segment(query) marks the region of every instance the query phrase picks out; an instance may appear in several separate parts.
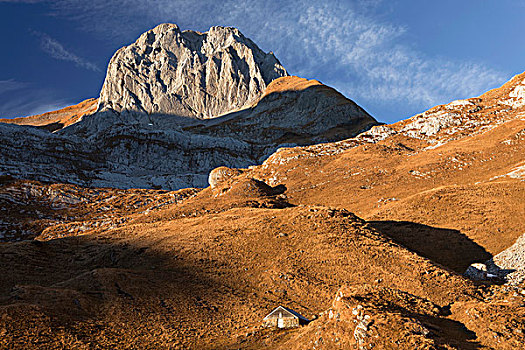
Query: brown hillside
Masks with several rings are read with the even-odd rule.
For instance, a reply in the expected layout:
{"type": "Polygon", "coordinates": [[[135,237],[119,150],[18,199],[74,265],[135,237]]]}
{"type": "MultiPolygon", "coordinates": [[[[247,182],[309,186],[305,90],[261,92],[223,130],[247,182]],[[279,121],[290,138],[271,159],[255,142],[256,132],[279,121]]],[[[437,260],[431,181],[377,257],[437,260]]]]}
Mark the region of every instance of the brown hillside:
{"type": "MultiPolygon", "coordinates": [[[[404,129],[410,123],[410,119],[393,125],[376,127],[356,138],[334,143],[298,148],[283,149],[274,154],[261,167],[255,167],[245,174],[274,184],[284,183],[288,188],[287,196],[292,203],[333,206],[347,209],[366,219],[376,220],[406,221],[460,231],[492,254],[496,254],[512,244],[518,236],[525,232],[525,221],[515,219],[525,214],[525,194],[523,170],[525,139],[525,115],[521,109],[514,110],[496,106],[485,105],[485,109],[498,113],[469,112],[462,111],[463,115],[476,122],[455,124],[440,128],[434,135],[417,134],[414,130],[419,131],[429,125],[404,129]],[[383,135],[390,132],[389,136],[383,139],[383,135]]],[[[431,110],[420,117],[424,120],[440,119],[441,108],[431,110]]],[[[454,118],[463,118],[459,111],[454,118]]]]}
{"type": "Polygon", "coordinates": [[[315,80],[309,80],[295,76],[287,76],[276,79],[269,84],[264,93],[263,97],[271,94],[276,92],[295,91],[301,91],[313,86],[323,86],[319,81],[315,80]]]}
{"type": "Polygon", "coordinates": [[[55,131],[61,129],[77,122],[84,116],[94,113],[97,108],[97,104],[98,100],[94,98],[82,101],[78,104],[60,109],[60,110],[48,112],[43,114],[25,117],[9,119],[0,119],[0,122],[21,125],[27,125],[40,127],[51,131],[55,131]]]}
{"type": "MultiPolygon", "coordinates": [[[[472,262],[483,262],[512,245],[525,231],[525,114],[518,97],[508,103],[509,93],[516,90],[523,80],[519,79],[478,98],[452,102],[393,125],[377,126],[355,138],[339,142],[280,149],[260,165],[237,171],[221,167],[212,178],[213,188],[175,191],[96,189],[0,178],[0,225],[3,242],[0,246],[0,348],[79,349],[133,348],[214,349],[519,349],[525,341],[525,286],[509,286],[498,280],[474,282],[461,275],[472,262]],[[279,304],[293,309],[314,322],[294,330],[261,329],[262,318],[279,304]]],[[[284,77],[273,89],[277,91],[318,86],[317,82],[284,77]]]]}
{"type": "MultiPolygon", "coordinates": [[[[1,245],[0,290],[2,315],[0,329],[5,329],[1,345],[19,346],[33,341],[35,348],[88,348],[88,343],[100,347],[165,347],[210,349],[223,348],[261,348],[289,338],[285,333],[275,338],[259,328],[263,316],[277,304],[286,304],[311,318],[325,309],[341,285],[346,283],[394,286],[436,304],[436,313],[441,315],[440,308],[453,302],[475,300],[478,292],[471,282],[401,247],[363,221],[347,211],[315,206],[301,206],[269,210],[273,196],[253,196],[251,191],[222,192],[219,206],[213,206],[218,197],[208,189],[191,198],[163,206],[155,205],[151,211],[110,218],[112,210],[97,210],[96,206],[106,195],[89,199],[88,193],[83,193],[85,201],[61,212],[71,223],[65,231],[62,222],[51,223],[38,240],[1,245]]],[[[5,185],[18,198],[23,195],[13,189],[31,186],[33,203],[50,201],[47,194],[38,195],[39,184],[15,182],[5,185]]],[[[143,192],[139,206],[161,197],[170,197],[176,193],[143,192]]],[[[106,203],[119,203],[134,192],[114,191],[106,203]]],[[[70,190],[70,199],[80,194],[70,190]]]]}
{"type": "Polygon", "coordinates": [[[270,83],[259,100],[260,101],[266,97],[272,94],[278,93],[293,92],[303,91],[309,89],[316,89],[316,91],[323,91],[325,94],[341,98],[341,103],[349,103],[349,100],[333,88],[327,86],[316,80],[310,80],[296,76],[285,76],[276,79],[270,83]]]}

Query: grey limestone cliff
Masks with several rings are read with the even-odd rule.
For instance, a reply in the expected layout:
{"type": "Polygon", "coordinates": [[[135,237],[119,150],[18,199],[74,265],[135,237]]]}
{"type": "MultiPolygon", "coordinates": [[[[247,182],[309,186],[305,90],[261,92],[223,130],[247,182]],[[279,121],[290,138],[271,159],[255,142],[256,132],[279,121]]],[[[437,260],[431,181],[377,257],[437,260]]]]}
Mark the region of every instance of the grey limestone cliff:
{"type": "Polygon", "coordinates": [[[182,31],[174,24],[162,24],[141,35],[136,42],[117,51],[109,63],[107,74],[100,96],[98,111],[112,110],[120,113],[133,112],[152,114],[164,114],[200,118],[212,118],[250,105],[257,100],[271,81],[279,77],[287,75],[286,71],[272,53],[265,53],[254,43],[235,28],[225,27],[212,27],[208,32],[182,31]]]}

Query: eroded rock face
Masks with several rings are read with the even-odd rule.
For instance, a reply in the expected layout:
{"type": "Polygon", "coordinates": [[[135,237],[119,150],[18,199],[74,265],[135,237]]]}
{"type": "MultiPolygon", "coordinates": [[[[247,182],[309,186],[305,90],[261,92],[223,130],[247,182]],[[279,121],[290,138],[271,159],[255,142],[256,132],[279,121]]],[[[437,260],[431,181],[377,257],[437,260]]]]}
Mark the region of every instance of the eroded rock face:
{"type": "Polygon", "coordinates": [[[100,96],[98,111],[111,110],[118,112],[130,112],[150,114],[165,114],[206,119],[215,117],[248,106],[260,97],[269,83],[276,78],[288,75],[286,71],[272,53],[265,53],[235,28],[223,27],[212,27],[208,32],[182,31],[174,24],[162,24],[141,35],[136,42],[117,51],[109,63],[107,74],[100,96]]]}
{"type": "Polygon", "coordinates": [[[510,98],[504,101],[505,104],[509,105],[514,108],[519,108],[525,106],[525,79],[523,80],[522,80],[520,84],[515,87],[509,94],[510,98]]]}

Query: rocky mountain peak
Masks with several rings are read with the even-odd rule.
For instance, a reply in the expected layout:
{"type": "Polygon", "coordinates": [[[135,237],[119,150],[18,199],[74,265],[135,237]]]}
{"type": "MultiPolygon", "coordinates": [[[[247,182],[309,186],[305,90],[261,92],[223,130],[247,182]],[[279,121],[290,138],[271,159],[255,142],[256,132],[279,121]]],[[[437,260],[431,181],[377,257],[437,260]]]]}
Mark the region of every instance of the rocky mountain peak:
{"type": "Polygon", "coordinates": [[[177,25],[165,23],[158,26],[141,35],[136,42],[117,51],[109,63],[107,74],[100,96],[98,111],[112,110],[121,113],[165,114],[206,119],[214,117],[249,106],[261,96],[267,85],[273,80],[288,74],[272,53],[265,53],[254,43],[235,28],[214,26],[204,33],[188,30],[182,32],[177,25]]]}

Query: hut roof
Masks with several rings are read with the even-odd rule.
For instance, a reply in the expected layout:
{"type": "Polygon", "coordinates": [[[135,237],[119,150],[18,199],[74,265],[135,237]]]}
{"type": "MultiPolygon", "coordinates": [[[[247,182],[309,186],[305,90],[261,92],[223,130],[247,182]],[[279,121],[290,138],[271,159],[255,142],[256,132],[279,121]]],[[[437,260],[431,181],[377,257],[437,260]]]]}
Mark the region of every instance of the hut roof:
{"type": "Polygon", "coordinates": [[[287,313],[291,316],[295,317],[303,321],[309,322],[309,320],[295,311],[291,309],[282,306],[278,306],[265,317],[264,320],[271,318],[277,314],[278,312],[287,313]]]}

